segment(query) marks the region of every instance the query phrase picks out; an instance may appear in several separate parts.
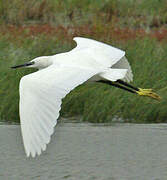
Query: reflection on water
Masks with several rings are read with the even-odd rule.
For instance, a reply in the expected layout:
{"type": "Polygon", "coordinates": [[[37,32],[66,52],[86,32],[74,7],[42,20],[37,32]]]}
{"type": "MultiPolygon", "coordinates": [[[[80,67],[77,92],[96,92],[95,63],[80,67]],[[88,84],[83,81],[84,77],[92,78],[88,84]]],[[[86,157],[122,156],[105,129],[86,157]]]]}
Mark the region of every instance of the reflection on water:
{"type": "Polygon", "coordinates": [[[55,129],[55,133],[52,137],[52,141],[48,146],[47,151],[40,156],[34,159],[30,158],[26,158],[24,153],[20,131],[20,126],[16,125],[0,125],[0,180],[47,180],[126,180],[167,180],[167,124],[153,124],[149,125],[125,124],[105,124],[101,125],[77,123],[59,123],[55,129]]]}

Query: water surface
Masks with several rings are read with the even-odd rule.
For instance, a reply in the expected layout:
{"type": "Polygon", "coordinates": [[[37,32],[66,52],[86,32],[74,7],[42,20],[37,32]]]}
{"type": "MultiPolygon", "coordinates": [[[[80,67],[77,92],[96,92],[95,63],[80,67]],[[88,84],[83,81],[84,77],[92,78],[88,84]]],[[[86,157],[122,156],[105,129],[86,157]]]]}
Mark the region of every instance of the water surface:
{"type": "Polygon", "coordinates": [[[59,123],[52,138],[51,142],[48,146],[47,150],[41,156],[34,158],[26,158],[23,148],[19,125],[0,125],[0,180],[70,180],[167,180],[167,124],[154,124],[148,125],[126,124],[100,125],[76,123],[59,123]]]}

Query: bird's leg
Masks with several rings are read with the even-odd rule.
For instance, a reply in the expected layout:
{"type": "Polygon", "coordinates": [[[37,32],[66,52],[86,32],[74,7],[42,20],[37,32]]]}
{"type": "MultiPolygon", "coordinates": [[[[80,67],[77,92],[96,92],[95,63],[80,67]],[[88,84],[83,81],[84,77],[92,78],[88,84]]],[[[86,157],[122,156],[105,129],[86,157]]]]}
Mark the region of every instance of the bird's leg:
{"type": "Polygon", "coordinates": [[[136,93],[137,92],[133,90],[119,84],[119,83],[111,81],[105,80],[98,80],[100,81],[96,81],[98,82],[107,84],[118,88],[123,89],[132,93],[136,93]]]}
{"type": "Polygon", "coordinates": [[[106,80],[101,80],[96,82],[99,82],[114,86],[115,87],[120,88],[132,93],[135,93],[141,96],[147,96],[157,100],[161,100],[161,97],[157,94],[155,92],[154,93],[152,89],[144,89],[135,87],[129,84],[128,83],[121,80],[118,80],[114,82],[106,80]]]}
{"type": "Polygon", "coordinates": [[[118,83],[130,88],[131,88],[136,91],[137,94],[141,96],[147,96],[157,100],[161,100],[161,97],[157,94],[151,89],[144,89],[135,87],[129,84],[128,83],[121,80],[117,80],[116,82],[118,82],[118,83]]]}
{"type": "Polygon", "coordinates": [[[130,88],[134,89],[135,91],[139,91],[139,88],[133,86],[122,80],[118,80],[115,82],[119,82],[118,83],[130,88]]]}

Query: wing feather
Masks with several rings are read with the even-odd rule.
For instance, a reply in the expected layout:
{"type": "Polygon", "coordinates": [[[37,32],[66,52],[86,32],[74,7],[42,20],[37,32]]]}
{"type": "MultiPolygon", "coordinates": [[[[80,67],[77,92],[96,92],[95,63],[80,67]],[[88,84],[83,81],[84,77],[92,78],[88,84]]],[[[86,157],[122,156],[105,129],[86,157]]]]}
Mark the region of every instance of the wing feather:
{"type": "Polygon", "coordinates": [[[114,69],[127,69],[127,71],[126,76],[122,79],[128,82],[134,81],[133,80],[133,75],[130,64],[129,63],[125,56],[125,52],[117,48],[113,47],[110,45],[94,40],[86,38],[79,37],[75,37],[74,40],[76,41],[77,45],[71,52],[77,53],[82,52],[84,52],[88,54],[96,61],[100,64],[107,67],[111,67],[114,69]]]}
{"type": "Polygon", "coordinates": [[[104,65],[102,66],[110,67],[121,59],[125,54],[125,52],[117,48],[113,47],[110,45],[94,40],[86,38],[79,37],[75,37],[74,40],[75,42],[76,40],[77,45],[71,52],[85,51],[85,53],[89,53],[90,56],[98,62],[98,63],[104,65]]]}
{"type": "Polygon", "coordinates": [[[47,68],[25,76],[21,79],[20,84],[20,113],[21,127],[24,145],[27,156],[33,155],[31,156],[34,157],[39,154],[46,149],[46,146],[49,142],[54,130],[54,127],[57,123],[57,119],[59,116],[59,112],[61,108],[61,101],[72,89],[86,81],[93,76],[102,71],[99,69],[97,70],[91,69],[71,67],[59,67],[57,68],[53,65],[47,68]]]}

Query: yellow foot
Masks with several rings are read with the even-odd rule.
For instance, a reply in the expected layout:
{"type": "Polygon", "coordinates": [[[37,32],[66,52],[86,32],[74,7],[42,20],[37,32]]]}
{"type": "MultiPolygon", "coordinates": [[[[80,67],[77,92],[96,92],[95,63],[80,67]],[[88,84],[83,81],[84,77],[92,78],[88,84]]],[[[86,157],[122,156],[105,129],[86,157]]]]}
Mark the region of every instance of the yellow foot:
{"type": "Polygon", "coordinates": [[[157,94],[155,92],[154,93],[152,89],[145,89],[139,88],[139,91],[136,91],[136,93],[142,96],[147,96],[160,101],[161,99],[161,97],[157,94]]]}

